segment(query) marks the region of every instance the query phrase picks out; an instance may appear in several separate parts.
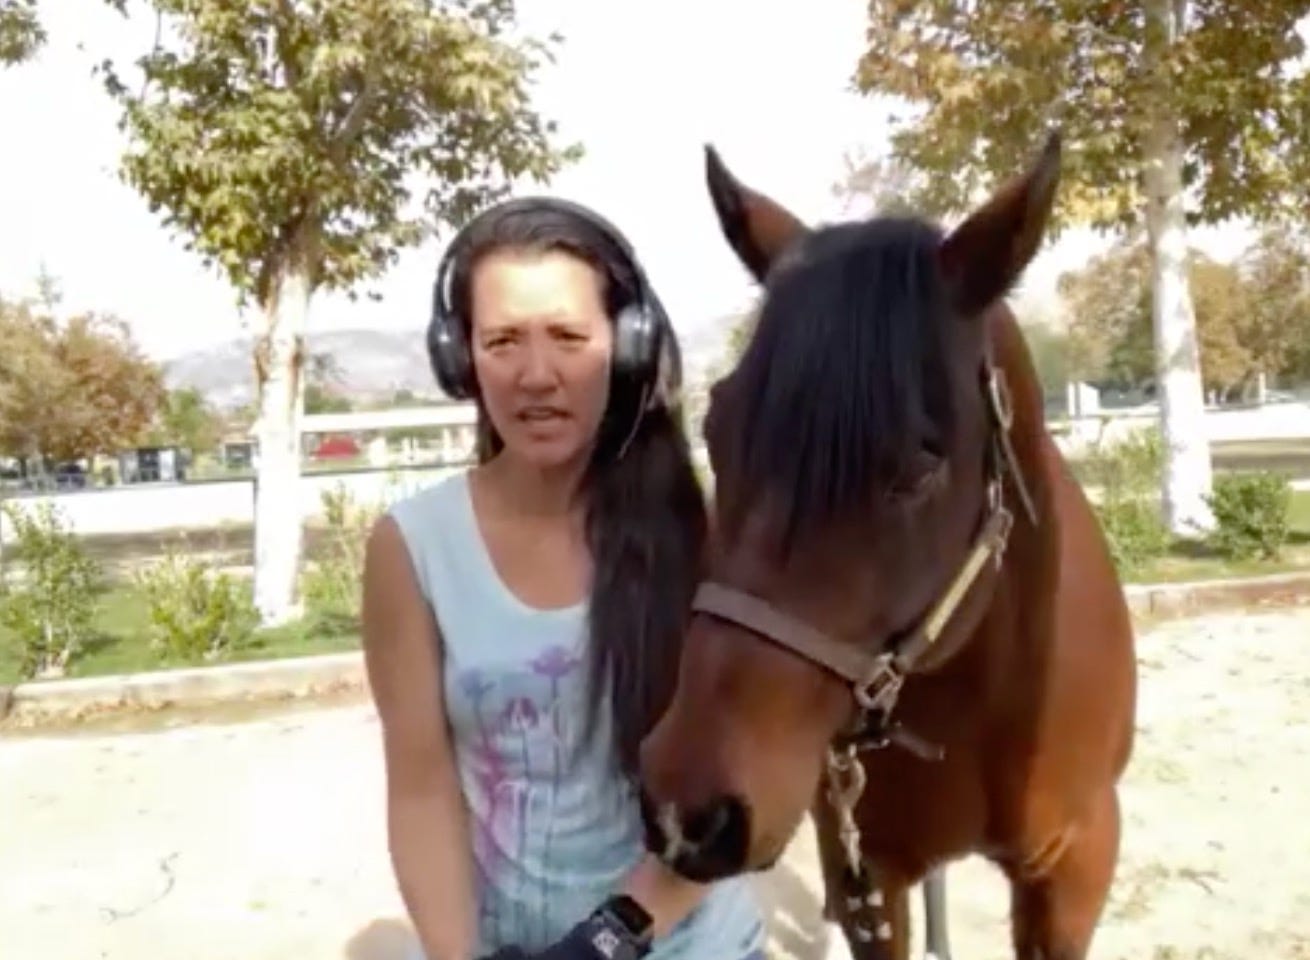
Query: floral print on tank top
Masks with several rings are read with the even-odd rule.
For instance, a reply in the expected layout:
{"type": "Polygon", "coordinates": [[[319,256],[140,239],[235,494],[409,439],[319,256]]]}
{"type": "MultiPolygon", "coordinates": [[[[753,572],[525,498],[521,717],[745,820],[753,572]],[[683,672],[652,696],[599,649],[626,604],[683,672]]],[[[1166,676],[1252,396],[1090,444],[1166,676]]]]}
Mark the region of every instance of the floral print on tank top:
{"type": "Polygon", "coordinates": [[[581,719],[582,657],[563,646],[551,646],[520,669],[468,669],[458,672],[457,681],[470,704],[475,730],[464,752],[474,788],[472,833],[480,884],[508,892],[517,916],[497,917],[494,898],[482,897],[480,923],[486,935],[498,942],[513,936],[511,930],[550,940],[553,932],[548,912],[552,898],[543,878],[536,882],[540,890],[525,889],[533,882],[520,867],[530,844],[534,863],[550,864],[552,835],[557,818],[552,814],[564,778],[568,773],[581,719]]]}

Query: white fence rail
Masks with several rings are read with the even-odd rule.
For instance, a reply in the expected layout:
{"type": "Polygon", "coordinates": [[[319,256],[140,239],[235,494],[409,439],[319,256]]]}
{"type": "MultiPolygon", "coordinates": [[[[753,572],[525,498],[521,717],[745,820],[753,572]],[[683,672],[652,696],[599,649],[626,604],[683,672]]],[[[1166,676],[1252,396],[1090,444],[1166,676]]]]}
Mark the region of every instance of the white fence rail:
{"type": "MultiPolygon", "coordinates": [[[[71,528],[81,535],[142,533],[253,524],[255,482],[249,479],[197,483],[133,485],[24,497],[11,500],[27,511],[42,502],[53,502],[71,528]]],[[[309,474],[301,476],[300,510],[305,520],[322,514],[322,494],[341,485],[359,503],[386,503],[450,474],[456,467],[439,467],[309,474]]],[[[8,517],[0,517],[0,541],[8,541],[14,536],[8,517]]]]}
{"type": "MultiPolygon", "coordinates": [[[[144,533],[184,528],[201,528],[253,523],[254,480],[244,479],[195,483],[138,485],[21,497],[16,501],[28,506],[44,501],[54,502],[76,532],[83,535],[144,533]]],[[[342,485],[358,502],[389,503],[398,497],[437,481],[459,467],[433,466],[306,474],[301,477],[301,513],[307,520],[322,513],[322,493],[342,485]]],[[[1310,403],[1275,403],[1256,408],[1211,410],[1204,415],[1210,442],[1310,439],[1310,403]]],[[[1079,451],[1103,432],[1107,441],[1156,423],[1153,412],[1128,414],[1106,414],[1069,420],[1067,432],[1061,430],[1058,442],[1067,453],[1079,451]]],[[[0,516],[0,542],[13,537],[8,519],[0,516]]],[[[694,451],[697,461],[707,468],[705,453],[698,445],[694,451]]]]}

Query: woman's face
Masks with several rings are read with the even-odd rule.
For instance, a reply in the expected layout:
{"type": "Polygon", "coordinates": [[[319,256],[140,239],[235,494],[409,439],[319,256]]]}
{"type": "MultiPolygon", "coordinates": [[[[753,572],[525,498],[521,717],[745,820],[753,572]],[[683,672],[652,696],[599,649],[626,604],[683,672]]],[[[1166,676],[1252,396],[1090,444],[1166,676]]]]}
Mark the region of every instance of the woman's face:
{"type": "Polygon", "coordinates": [[[534,252],[499,250],[480,258],[471,276],[472,353],[481,395],[492,424],[505,444],[506,452],[542,469],[584,462],[591,452],[608,400],[613,330],[604,308],[602,277],[589,263],[562,251],[534,252]]]}

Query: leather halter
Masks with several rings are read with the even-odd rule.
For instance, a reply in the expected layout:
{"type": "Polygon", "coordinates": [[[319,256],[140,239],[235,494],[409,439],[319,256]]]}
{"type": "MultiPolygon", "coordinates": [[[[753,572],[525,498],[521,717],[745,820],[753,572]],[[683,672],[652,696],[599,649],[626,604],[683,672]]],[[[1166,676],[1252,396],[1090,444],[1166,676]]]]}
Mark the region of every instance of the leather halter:
{"type": "Polygon", "coordinates": [[[940,757],[940,751],[889,721],[905,680],[922,666],[923,657],[933,650],[964,600],[990,562],[999,570],[1014,520],[1001,491],[1007,473],[1032,524],[1037,522],[1036,508],[1013,449],[1010,436],[1013,412],[1004,374],[987,355],[980,373],[991,426],[986,458],[987,489],[982,522],[969,551],[953,579],[925,616],[890,647],[880,643],[873,649],[838,640],[785,613],[760,598],[720,582],[705,581],[698,587],[691,609],[732,622],[832,672],[849,683],[860,711],[855,728],[844,736],[848,744],[878,748],[893,742],[932,760],[940,757]]]}

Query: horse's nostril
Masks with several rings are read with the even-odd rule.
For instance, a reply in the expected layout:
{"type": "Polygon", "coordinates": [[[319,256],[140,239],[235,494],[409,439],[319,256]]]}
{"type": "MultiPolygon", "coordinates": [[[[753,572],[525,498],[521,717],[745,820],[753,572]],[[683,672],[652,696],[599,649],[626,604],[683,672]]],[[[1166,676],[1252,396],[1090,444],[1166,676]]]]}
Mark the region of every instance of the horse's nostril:
{"type": "Polygon", "coordinates": [[[729,824],[733,802],[730,798],[721,798],[687,819],[684,832],[687,840],[698,847],[710,847],[715,839],[729,824]]]}
{"type": "Polygon", "coordinates": [[[698,811],[685,823],[685,836],[694,849],[696,865],[694,871],[710,879],[735,873],[744,867],[749,845],[749,816],[744,802],[736,796],[724,796],[698,811]]]}
{"type": "Polygon", "coordinates": [[[733,796],[723,796],[691,813],[686,813],[670,803],[657,806],[643,790],[639,798],[646,848],[679,873],[694,881],[707,882],[739,872],[744,867],[749,845],[749,815],[743,799],[733,796]]]}

